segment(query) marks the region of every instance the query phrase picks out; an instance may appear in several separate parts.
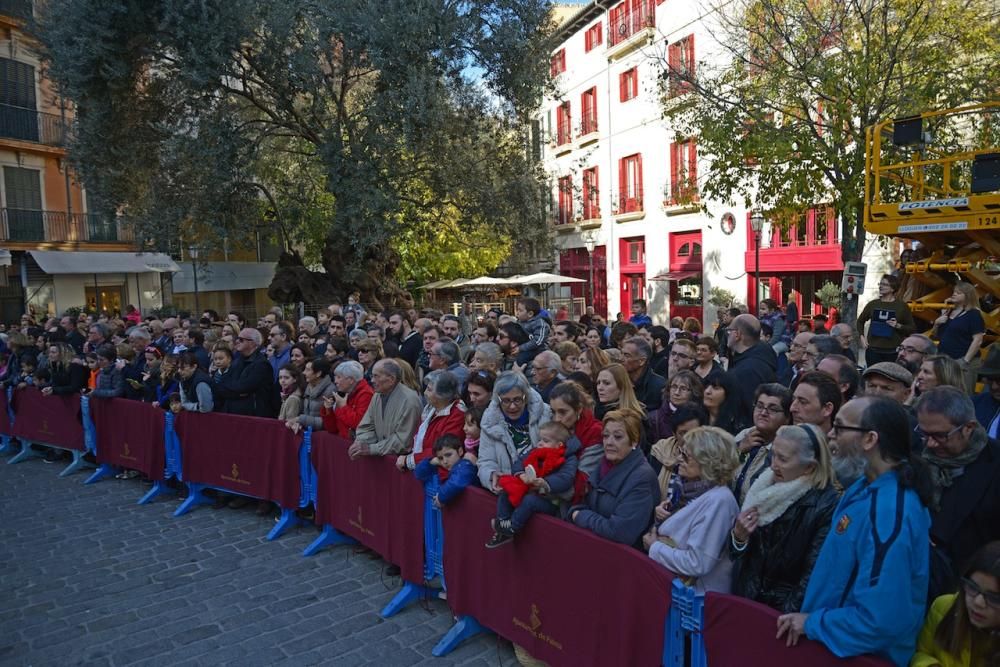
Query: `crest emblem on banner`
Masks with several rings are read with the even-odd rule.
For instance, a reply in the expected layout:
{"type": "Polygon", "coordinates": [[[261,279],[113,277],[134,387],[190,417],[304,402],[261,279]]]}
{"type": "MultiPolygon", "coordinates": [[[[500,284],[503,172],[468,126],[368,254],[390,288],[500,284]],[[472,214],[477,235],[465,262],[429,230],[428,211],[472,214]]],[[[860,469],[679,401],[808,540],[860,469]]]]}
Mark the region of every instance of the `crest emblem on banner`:
{"type": "Polygon", "coordinates": [[[127,442],[124,442],[122,452],[125,457],[129,457],[131,454],[129,446],[127,442]]]}
{"type": "Polygon", "coordinates": [[[530,626],[533,631],[537,631],[541,627],[542,623],[539,614],[539,607],[535,604],[531,604],[531,612],[529,616],[529,622],[530,626]]]}
{"type": "Polygon", "coordinates": [[[520,628],[528,633],[536,639],[543,641],[553,648],[562,651],[563,649],[562,643],[551,636],[542,631],[542,623],[539,606],[535,603],[531,603],[529,611],[528,621],[526,622],[515,616],[512,620],[513,625],[520,628]]]}
{"type": "Polygon", "coordinates": [[[39,428],[39,432],[47,434],[51,434],[48,423],[47,419],[41,419],[41,424],[39,428]]]}
{"type": "Polygon", "coordinates": [[[239,477],[239,470],[238,465],[234,463],[232,466],[231,471],[231,475],[234,479],[238,479],[239,477]]]}
{"type": "Polygon", "coordinates": [[[359,504],[358,509],[357,520],[351,520],[348,522],[362,533],[370,536],[374,536],[374,532],[365,526],[363,519],[363,508],[359,504]]]}

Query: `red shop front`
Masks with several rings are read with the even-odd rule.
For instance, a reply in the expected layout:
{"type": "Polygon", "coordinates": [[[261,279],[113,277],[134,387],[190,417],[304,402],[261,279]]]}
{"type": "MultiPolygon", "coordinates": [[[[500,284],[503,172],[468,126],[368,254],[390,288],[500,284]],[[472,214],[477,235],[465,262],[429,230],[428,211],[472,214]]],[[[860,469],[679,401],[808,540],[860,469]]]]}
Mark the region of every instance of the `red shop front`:
{"type": "Polygon", "coordinates": [[[606,246],[595,246],[592,254],[593,284],[591,284],[591,256],[585,248],[573,248],[562,250],[560,254],[560,275],[581,279],[586,283],[574,283],[570,285],[572,298],[586,298],[588,305],[593,305],[597,313],[607,318],[607,291],[606,246]]]}

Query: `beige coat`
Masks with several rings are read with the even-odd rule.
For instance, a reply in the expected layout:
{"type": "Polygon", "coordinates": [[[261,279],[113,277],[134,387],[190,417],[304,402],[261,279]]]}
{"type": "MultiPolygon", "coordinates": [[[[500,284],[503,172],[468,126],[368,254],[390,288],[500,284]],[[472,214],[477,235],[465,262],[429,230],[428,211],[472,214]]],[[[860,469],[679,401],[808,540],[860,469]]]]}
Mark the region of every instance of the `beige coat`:
{"type": "Polygon", "coordinates": [[[367,446],[368,453],[372,455],[401,454],[408,452],[412,447],[413,437],[420,423],[422,407],[421,401],[417,392],[399,383],[389,395],[375,394],[356,431],[356,441],[367,446]]]}

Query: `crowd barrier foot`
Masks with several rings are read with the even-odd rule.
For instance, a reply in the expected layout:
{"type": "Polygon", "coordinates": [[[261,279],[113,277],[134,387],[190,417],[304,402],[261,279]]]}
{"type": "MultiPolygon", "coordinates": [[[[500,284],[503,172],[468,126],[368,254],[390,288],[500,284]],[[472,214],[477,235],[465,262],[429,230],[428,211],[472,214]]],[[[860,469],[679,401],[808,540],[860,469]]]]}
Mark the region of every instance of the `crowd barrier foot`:
{"type": "Polygon", "coordinates": [[[410,582],[404,581],[403,587],[386,606],[379,614],[384,618],[388,618],[398,613],[412,603],[422,599],[437,599],[440,589],[410,582]]]}
{"type": "Polygon", "coordinates": [[[204,505],[211,504],[215,501],[204,495],[204,490],[209,487],[203,484],[188,482],[189,495],[173,513],[173,517],[179,517],[189,512],[197,505],[204,505]]]}
{"type": "Polygon", "coordinates": [[[675,579],[672,585],[670,610],[667,621],[667,645],[669,653],[665,651],[664,664],[670,667],[707,667],[707,657],[702,630],[702,621],[704,617],[704,594],[697,593],[695,589],[687,586],[679,579],[675,579]],[[686,636],[690,637],[690,650],[685,650],[686,636]]]}
{"type": "Polygon", "coordinates": [[[13,445],[11,436],[4,435],[0,437],[0,455],[7,456],[15,453],[16,449],[13,445]]]}
{"type": "Polygon", "coordinates": [[[102,464],[85,480],[84,484],[92,484],[109,477],[113,477],[116,473],[116,468],[109,464],[102,464]]]}
{"type": "Polygon", "coordinates": [[[443,657],[455,649],[464,641],[478,634],[490,632],[489,629],[482,625],[472,616],[464,615],[456,618],[455,623],[436,645],[432,650],[432,655],[436,657],[443,657]]]}
{"type": "Polygon", "coordinates": [[[158,480],[153,483],[152,488],[139,500],[137,504],[142,505],[147,504],[159,496],[175,490],[166,485],[166,480],[158,480]]]}
{"type": "Polygon", "coordinates": [[[32,443],[27,441],[21,441],[21,450],[6,462],[9,464],[16,464],[32,458],[40,458],[44,456],[44,453],[31,447],[32,443]]]}
{"type": "Polygon", "coordinates": [[[85,465],[90,465],[83,457],[87,452],[84,451],[72,450],[72,461],[59,473],[59,477],[65,477],[83,469],[85,465]]]}
{"type": "Polygon", "coordinates": [[[268,534],[266,539],[271,542],[281,536],[288,528],[303,525],[307,522],[300,518],[296,515],[294,510],[286,508],[281,508],[281,515],[278,521],[268,534]]]}
{"type": "Polygon", "coordinates": [[[303,552],[303,557],[309,557],[314,555],[328,546],[349,545],[357,544],[357,540],[345,535],[330,525],[324,523],[321,533],[303,552]]]}

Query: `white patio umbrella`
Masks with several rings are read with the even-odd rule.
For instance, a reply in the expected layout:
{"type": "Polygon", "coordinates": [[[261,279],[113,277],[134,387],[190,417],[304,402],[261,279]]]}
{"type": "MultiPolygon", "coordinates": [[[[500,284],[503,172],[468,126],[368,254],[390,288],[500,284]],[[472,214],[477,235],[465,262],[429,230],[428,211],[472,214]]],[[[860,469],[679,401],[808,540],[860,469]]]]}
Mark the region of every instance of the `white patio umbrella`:
{"type": "Polygon", "coordinates": [[[537,273],[516,277],[516,282],[513,277],[510,281],[522,284],[534,284],[538,285],[549,284],[576,283],[583,283],[587,282],[586,280],[544,272],[537,273]]]}

